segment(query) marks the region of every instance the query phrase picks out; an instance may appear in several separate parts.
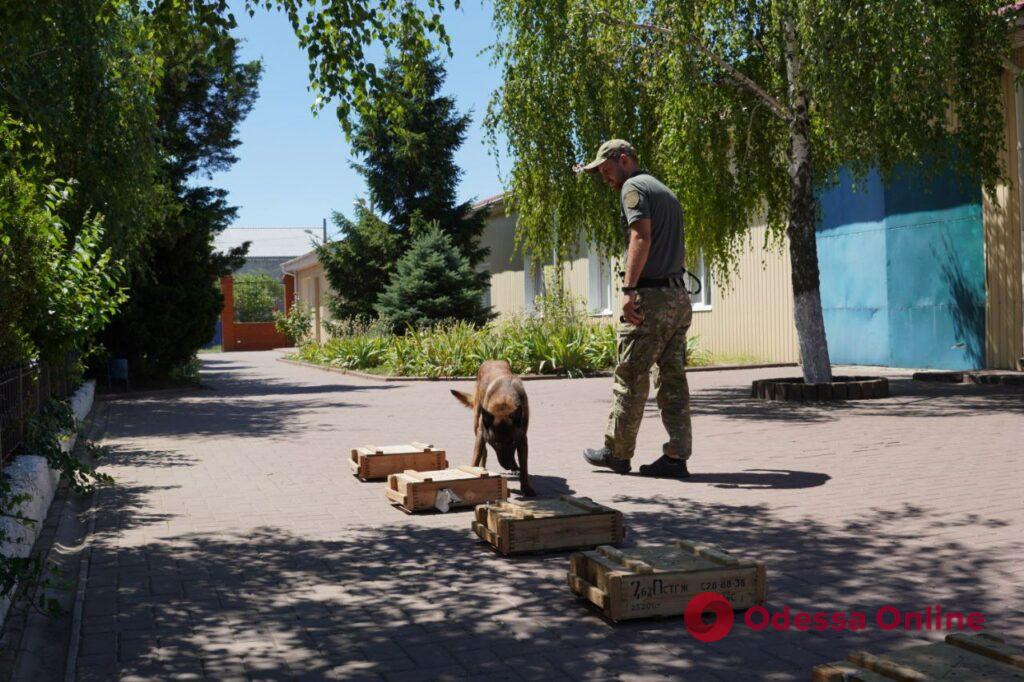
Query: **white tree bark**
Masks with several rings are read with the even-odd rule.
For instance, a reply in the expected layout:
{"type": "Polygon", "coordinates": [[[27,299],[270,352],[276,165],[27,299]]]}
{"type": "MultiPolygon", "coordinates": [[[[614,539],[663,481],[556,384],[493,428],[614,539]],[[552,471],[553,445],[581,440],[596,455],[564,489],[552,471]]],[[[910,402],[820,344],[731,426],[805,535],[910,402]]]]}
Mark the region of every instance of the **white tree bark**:
{"type": "Polygon", "coordinates": [[[787,16],[784,21],[786,40],[785,52],[791,111],[788,157],[791,198],[790,207],[790,220],[787,229],[791,259],[795,320],[801,353],[805,383],[826,383],[831,381],[831,369],[820,298],[820,284],[815,232],[817,209],[814,195],[810,135],[810,99],[801,87],[800,79],[802,62],[794,20],[787,16]]]}

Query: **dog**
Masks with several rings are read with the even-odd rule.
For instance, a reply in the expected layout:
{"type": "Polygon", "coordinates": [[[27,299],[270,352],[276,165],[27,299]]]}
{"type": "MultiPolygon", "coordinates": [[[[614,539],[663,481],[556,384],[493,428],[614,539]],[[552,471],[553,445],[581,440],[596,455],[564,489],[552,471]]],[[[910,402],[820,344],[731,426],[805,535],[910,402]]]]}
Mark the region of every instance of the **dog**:
{"type": "Polygon", "coordinates": [[[529,407],[526,393],[520,378],[513,374],[507,361],[489,360],[482,363],[478,369],[474,395],[454,390],[450,390],[457,400],[472,410],[475,439],[473,466],[485,467],[488,443],[493,448],[501,466],[512,472],[518,471],[523,496],[534,496],[535,492],[530,485],[528,469],[528,445],[527,432],[529,420],[529,407]],[[518,465],[515,455],[518,451],[518,465]]]}

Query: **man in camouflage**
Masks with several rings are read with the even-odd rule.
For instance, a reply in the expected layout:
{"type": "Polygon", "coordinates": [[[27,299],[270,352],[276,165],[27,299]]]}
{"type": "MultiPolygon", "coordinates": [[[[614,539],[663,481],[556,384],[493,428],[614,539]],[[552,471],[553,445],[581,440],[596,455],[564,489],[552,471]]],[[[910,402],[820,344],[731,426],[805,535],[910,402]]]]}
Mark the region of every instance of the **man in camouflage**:
{"type": "Polygon", "coordinates": [[[666,186],[638,166],[635,148],[624,140],[610,140],[601,145],[594,160],[582,168],[588,173],[600,173],[604,182],[620,192],[621,219],[627,247],[621,317],[618,332],[617,364],[614,375],[614,399],[603,448],[586,450],[584,457],[590,463],[624,474],[631,471],[631,460],[649,389],[649,375],[654,367],[657,402],[669,439],[664,445],[662,456],[654,462],[640,467],[641,475],[660,477],[685,478],[689,476],[686,462],[691,453],[691,429],[688,386],[685,372],[686,334],[691,323],[692,309],[684,278],[683,216],[679,201],[666,186]]]}

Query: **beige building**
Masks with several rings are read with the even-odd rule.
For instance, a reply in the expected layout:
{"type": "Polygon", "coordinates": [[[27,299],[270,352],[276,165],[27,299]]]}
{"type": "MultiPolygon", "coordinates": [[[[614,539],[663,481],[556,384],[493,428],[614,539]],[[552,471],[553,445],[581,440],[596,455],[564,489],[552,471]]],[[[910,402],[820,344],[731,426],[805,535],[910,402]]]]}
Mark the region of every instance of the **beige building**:
{"type": "MultiPolygon", "coordinates": [[[[799,355],[793,323],[788,254],[784,250],[768,250],[763,247],[765,231],[764,227],[751,229],[749,245],[740,258],[736,272],[728,288],[720,287],[706,275],[701,261],[688,263],[688,269],[702,280],[702,292],[694,298],[694,316],[691,334],[700,335],[699,347],[721,355],[768,362],[795,362],[799,355]]],[[[489,207],[491,215],[482,237],[482,244],[491,250],[482,267],[491,273],[490,286],[484,298],[499,318],[533,312],[535,298],[545,292],[545,272],[551,276],[552,262],[536,263],[515,248],[515,215],[506,215],[503,197],[499,196],[477,203],[476,208],[489,207]]],[[[618,287],[615,264],[603,258],[596,250],[583,245],[570,261],[562,264],[563,284],[569,294],[582,302],[595,320],[617,321],[618,287]]],[[[306,305],[314,314],[314,336],[318,342],[329,338],[323,322],[331,320],[328,305],[330,288],[314,250],[281,264],[285,276],[294,278],[295,300],[306,305]]]]}
{"type": "MultiPolygon", "coordinates": [[[[797,362],[798,346],[793,319],[789,258],[786,249],[765,249],[765,227],[754,227],[728,287],[719,287],[706,273],[701,259],[688,259],[687,268],[702,280],[701,292],[693,298],[694,316],[690,334],[700,336],[698,346],[720,355],[769,362],[797,362]]],[[[500,317],[531,312],[535,297],[544,292],[546,268],[550,275],[551,259],[538,265],[515,249],[515,215],[506,215],[503,197],[499,196],[480,202],[477,207],[490,207],[491,215],[481,243],[491,250],[484,267],[491,273],[491,285],[487,295],[488,302],[500,317]]],[[[570,295],[584,302],[589,313],[596,318],[617,319],[618,285],[616,264],[603,258],[595,249],[583,245],[562,268],[563,284],[570,295]]]]}
{"type": "Polygon", "coordinates": [[[319,342],[327,340],[328,335],[324,327],[324,322],[330,319],[328,304],[330,288],[315,250],[284,262],[281,266],[284,276],[294,278],[295,301],[304,304],[313,314],[313,327],[315,340],[319,342]]]}

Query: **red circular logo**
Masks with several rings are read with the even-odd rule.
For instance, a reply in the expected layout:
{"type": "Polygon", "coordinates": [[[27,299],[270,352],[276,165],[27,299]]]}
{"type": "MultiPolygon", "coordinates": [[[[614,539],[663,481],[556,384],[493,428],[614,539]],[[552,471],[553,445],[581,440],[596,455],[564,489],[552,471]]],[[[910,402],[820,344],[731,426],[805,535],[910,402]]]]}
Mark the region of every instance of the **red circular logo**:
{"type": "Polygon", "coordinates": [[[730,603],[720,594],[713,592],[701,592],[693,597],[684,609],[684,624],[690,635],[701,642],[714,642],[722,639],[731,631],[734,621],[734,612],[730,603]],[[715,616],[715,620],[709,624],[704,622],[702,615],[708,611],[715,616]]]}

